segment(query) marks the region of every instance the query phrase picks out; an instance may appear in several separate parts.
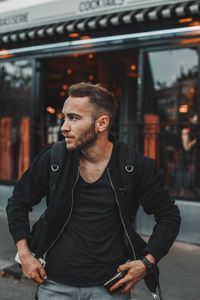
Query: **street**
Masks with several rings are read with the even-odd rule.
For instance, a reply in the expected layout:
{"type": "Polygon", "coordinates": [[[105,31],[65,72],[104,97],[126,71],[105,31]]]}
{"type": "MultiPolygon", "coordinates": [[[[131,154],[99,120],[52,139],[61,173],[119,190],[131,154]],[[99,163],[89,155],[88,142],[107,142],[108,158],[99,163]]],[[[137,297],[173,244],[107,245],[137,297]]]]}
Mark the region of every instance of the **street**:
{"type": "MultiPolygon", "coordinates": [[[[163,258],[159,264],[161,273],[160,282],[163,295],[163,300],[181,300],[185,299],[190,300],[200,300],[200,246],[176,242],[167,256],[163,258]]],[[[20,281],[3,272],[1,272],[0,283],[0,300],[34,300],[34,294],[36,289],[36,285],[28,280],[23,278],[20,281]]],[[[15,248],[12,239],[8,233],[7,224],[5,213],[0,213],[0,229],[1,227],[0,236],[1,241],[0,256],[0,268],[10,265],[14,263],[15,248]]],[[[132,300],[149,300],[154,299],[144,286],[143,281],[132,292],[132,300]]]]}

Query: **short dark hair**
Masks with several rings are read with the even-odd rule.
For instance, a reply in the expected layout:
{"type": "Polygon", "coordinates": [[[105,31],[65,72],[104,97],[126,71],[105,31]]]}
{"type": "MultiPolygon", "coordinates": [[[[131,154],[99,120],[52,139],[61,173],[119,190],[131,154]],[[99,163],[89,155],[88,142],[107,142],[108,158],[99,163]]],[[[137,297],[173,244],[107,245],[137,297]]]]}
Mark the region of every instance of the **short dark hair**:
{"type": "Polygon", "coordinates": [[[98,118],[101,114],[106,112],[109,116],[110,122],[109,129],[113,124],[116,116],[117,110],[117,106],[118,108],[117,102],[112,92],[109,91],[104,87],[99,84],[93,84],[89,82],[83,82],[75,84],[74,84],[69,87],[68,91],[68,95],[72,97],[87,97],[89,98],[89,102],[93,105],[94,108],[95,118],[98,118]]]}

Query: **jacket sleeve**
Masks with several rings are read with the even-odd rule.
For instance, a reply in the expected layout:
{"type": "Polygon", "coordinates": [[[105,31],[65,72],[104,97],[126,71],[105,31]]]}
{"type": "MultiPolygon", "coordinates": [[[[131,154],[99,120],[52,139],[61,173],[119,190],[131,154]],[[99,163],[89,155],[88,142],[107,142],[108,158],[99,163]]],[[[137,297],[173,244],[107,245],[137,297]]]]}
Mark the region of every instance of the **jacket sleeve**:
{"type": "Polygon", "coordinates": [[[40,202],[43,197],[47,195],[48,189],[49,172],[50,154],[50,148],[44,150],[38,155],[29,168],[16,183],[13,192],[12,196],[8,200],[7,209],[7,214],[9,230],[14,239],[15,243],[21,239],[30,239],[30,233],[29,212],[32,211],[32,207],[40,202]]]}
{"type": "Polygon", "coordinates": [[[145,248],[143,252],[143,256],[148,253],[152,254],[157,262],[165,255],[167,254],[173,243],[179,231],[181,219],[179,209],[175,203],[174,199],[170,196],[168,191],[165,187],[163,171],[157,168],[157,164],[154,160],[144,157],[143,162],[143,169],[140,187],[138,191],[138,199],[139,203],[143,206],[145,213],[154,215],[155,221],[156,223],[153,229],[153,231],[145,248]]]}

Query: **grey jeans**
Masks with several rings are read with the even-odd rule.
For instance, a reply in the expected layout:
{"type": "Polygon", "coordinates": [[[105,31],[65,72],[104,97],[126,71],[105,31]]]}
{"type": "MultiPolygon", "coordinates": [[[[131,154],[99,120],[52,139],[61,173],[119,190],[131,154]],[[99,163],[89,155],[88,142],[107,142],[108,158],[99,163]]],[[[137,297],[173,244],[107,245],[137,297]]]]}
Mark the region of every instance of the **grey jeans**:
{"type": "Polygon", "coordinates": [[[116,293],[116,294],[112,296],[108,294],[102,286],[88,287],[81,288],[70,286],[64,285],[50,281],[47,280],[42,284],[38,287],[36,298],[38,300],[130,300],[131,296],[130,297],[130,293],[116,293]]]}

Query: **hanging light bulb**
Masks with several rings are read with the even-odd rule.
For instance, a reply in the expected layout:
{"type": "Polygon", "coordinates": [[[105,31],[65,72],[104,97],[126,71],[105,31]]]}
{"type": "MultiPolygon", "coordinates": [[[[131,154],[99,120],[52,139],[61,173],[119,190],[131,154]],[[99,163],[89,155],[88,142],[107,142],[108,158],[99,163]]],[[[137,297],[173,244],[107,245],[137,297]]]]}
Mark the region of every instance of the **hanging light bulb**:
{"type": "Polygon", "coordinates": [[[93,59],[94,58],[94,54],[92,53],[91,52],[88,56],[89,59],[93,59]]]}
{"type": "Polygon", "coordinates": [[[90,74],[92,75],[89,75],[88,79],[91,81],[94,80],[94,75],[90,74]]]}
{"type": "Polygon", "coordinates": [[[68,88],[68,87],[65,83],[62,87],[62,88],[65,92],[68,88]]]}
{"type": "Polygon", "coordinates": [[[130,71],[135,71],[136,69],[136,65],[135,64],[131,64],[130,69],[132,70],[130,71]]]}
{"type": "Polygon", "coordinates": [[[67,69],[67,74],[70,75],[72,74],[72,69],[70,68],[67,69]]]}

